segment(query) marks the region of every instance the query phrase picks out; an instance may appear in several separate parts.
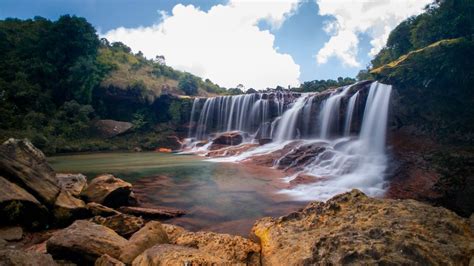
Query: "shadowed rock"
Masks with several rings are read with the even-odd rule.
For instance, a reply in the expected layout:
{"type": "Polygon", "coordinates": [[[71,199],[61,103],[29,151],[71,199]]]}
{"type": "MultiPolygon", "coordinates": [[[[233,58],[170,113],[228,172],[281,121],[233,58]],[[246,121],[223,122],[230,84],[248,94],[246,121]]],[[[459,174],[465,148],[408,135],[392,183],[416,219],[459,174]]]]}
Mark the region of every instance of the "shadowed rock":
{"type": "Polygon", "coordinates": [[[89,212],[92,216],[98,216],[107,217],[119,214],[121,213],[113,209],[102,205],[98,203],[93,202],[89,202],[86,206],[89,212]]]}
{"type": "Polygon", "coordinates": [[[59,225],[67,225],[75,220],[87,217],[89,213],[87,209],[86,204],[81,200],[73,196],[67,191],[62,191],[57,198],[55,204],[53,212],[54,213],[55,223],[59,225]]]}
{"type": "Polygon", "coordinates": [[[5,249],[7,250],[0,250],[0,265],[10,266],[11,265],[31,265],[52,266],[57,265],[53,258],[48,254],[44,254],[33,252],[27,252],[20,250],[11,250],[5,249]]]}
{"type": "Polygon", "coordinates": [[[94,202],[110,207],[117,207],[128,204],[132,186],[131,184],[113,176],[114,175],[106,174],[105,175],[101,175],[93,179],[89,184],[86,189],[82,191],[81,195],[86,201],[90,202],[94,202]]]}
{"type": "Polygon", "coordinates": [[[96,260],[94,266],[124,266],[126,265],[122,262],[106,254],[104,254],[96,260]]]}
{"type": "Polygon", "coordinates": [[[133,126],[133,124],[129,122],[118,121],[114,120],[98,120],[98,121],[94,123],[95,128],[99,135],[106,138],[110,138],[124,133],[130,130],[133,126]]]}
{"type": "Polygon", "coordinates": [[[165,219],[177,217],[184,215],[186,212],[182,210],[168,207],[163,207],[147,208],[139,207],[123,206],[119,208],[120,212],[132,215],[139,216],[146,218],[150,218],[165,219]]]}

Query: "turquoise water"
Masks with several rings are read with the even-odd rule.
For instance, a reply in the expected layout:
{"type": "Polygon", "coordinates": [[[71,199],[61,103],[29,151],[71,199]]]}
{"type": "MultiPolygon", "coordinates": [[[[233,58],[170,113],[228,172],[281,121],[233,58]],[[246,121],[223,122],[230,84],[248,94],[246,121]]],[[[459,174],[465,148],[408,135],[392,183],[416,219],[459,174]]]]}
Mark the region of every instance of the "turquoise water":
{"type": "Polygon", "coordinates": [[[68,155],[63,155],[49,158],[52,167],[58,172],[84,173],[88,178],[104,173],[110,173],[133,184],[135,192],[144,206],[167,206],[183,209],[188,212],[185,216],[169,220],[168,222],[183,226],[190,230],[207,230],[244,235],[247,235],[256,219],[266,216],[280,216],[305,206],[306,202],[295,202],[277,192],[287,185],[281,182],[281,173],[270,169],[239,164],[209,162],[198,156],[148,152],[142,153],[103,153],[68,155]]]}

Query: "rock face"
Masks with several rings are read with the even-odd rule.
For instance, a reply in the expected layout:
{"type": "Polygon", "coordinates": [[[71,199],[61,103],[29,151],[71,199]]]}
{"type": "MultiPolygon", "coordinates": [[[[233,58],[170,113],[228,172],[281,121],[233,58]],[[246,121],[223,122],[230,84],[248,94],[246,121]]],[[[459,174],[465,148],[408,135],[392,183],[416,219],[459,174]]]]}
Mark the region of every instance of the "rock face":
{"type": "Polygon", "coordinates": [[[254,225],[252,232],[262,244],[262,261],[264,265],[270,265],[347,264],[400,264],[439,265],[468,265],[474,250],[473,242],[474,238],[467,221],[446,209],[433,207],[411,200],[384,200],[369,198],[357,190],[335,196],[325,203],[317,202],[309,204],[305,209],[277,219],[271,218],[263,218],[254,225]]]}
{"type": "Polygon", "coordinates": [[[1,216],[0,223],[5,224],[20,224],[27,227],[36,228],[44,226],[47,222],[48,211],[38,200],[22,188],[0,176],[0,218],[1,216]]]}
{"type": "Polygon", "coordinates": [[[122,262],[106,254],[105,254],[96,260],[94,266],[124,266],[126,265],[122,262]]]}
{"type": "Polygon", "coordinates": [[[47,205],[53,205],[60,190],[59,186],[57,184],[54,172],[47,162],[43,153],[32,145],[32,143],[25,139],[26,140],[9,139],[0,146],[0,175],[23,188],[35,197],[41,202],[47,205]]]}
{"type": "Polygon", "coordinates": [[[132,186],[131,184],[113,176],[114,175],[107,174],[96,177],[92,180],[87,187],[81,194],[84,199],[89,202],[94,202],[110,207],[116,207],[128,204],[129,198],[131,191],[132,186]]]}
{"type": "Polygon", "coordinates": [[[213,143],[209,149],[213,150],[221,148],[225,146],[230,146],[237,145],[241,144],[243,140],[243,136],[241,132],[237,131],[233,131],[229,132],[226,132],[219,135],[215,138],[213,139],[213,143]]]}
{"type": "Polygon", "coordinates": [[[27,252],[19,250],[11,250],[5,249],[7,250],[0,250],[0,265],[4,266],[10,266],[10,265],[14,266],[19,265],[32,266],[36,265],[45,266],[52,266],[57,265],[53,258],[48,254],[44,254],[33,252],[27,252]]]}
{"type": "Polygon", "coordinates": [[[87,185],[87,177],[81,174],[71,174],[57,173],[56,176],[57,181],[59,186],[60,186],[62,191],[67,191],[72,195],[76,197],[80,196],[80,195],[82,191],[87,185]]]}
{"type": "Polygon", "coordinates": [[[214,150],[209,151],[205,156],[210,157],[218,157],[233,156],[238,155],[242,153],[252,149],[260,145],[257,144],[249,143],[239,145],[235,146],[226,146],[220,149],[214,150]]]}
{"type": "Polygon", "coordinates": [[[59,225],[66,225],[77,219],[79,219],[87,217],[89,213],[87,209],[86,204],[81,200],[71,195],[69,191],[62,191],[57,198],[55,204],[53,212],[54,213],[55,223],[59,225]]]}
{"type": "Polygon", "coordinates": [[[96,130],[102,137],[109,138],[122,134],[130,130],[133,126],[133,124],[129,122],[125,122],[113,120],[98,120],[94,125],[96,130]]]}
{"type": "Polygon", "coordinates": [[[141,216],[141,217],[153,219],[153,218],[164,219],[172,218],[181,216],[185,214],[186,212],[182,210],[168,207],[163,207],[149,208],[137,207],[123,206],[119,208],[120,212],[137,216],[141,216]]]}
{"type": "Polygon", "coordinates": [[[260,246],[248,239],[239,236],[235,236],[227,234],[221,234],[210,232],[186,232],[179,235],[174,242],[175,244],[183,246],[193,247],[212,255],[232,264],[241,264],[258,265],[260,260],[260,246]]]}
{"type": "Polygon", "coordinates": [[[47,242],[47,251],[56,259],[65,259],[80,264],[94,263],[96,259],[105,254],[107,254],[115,258],[118,258],[123,247],[127,244],[127,240],[120,236],[111,229],[88,221],[80,220],[75,222],[70,226],[54,234],[47,242]]]}
{"type": "MultiPolygon", "coordinates": [[[[176,243],[176,239],[182,234],[186,232],[188,232],[182,227],[170,224],[162,224],[162,227],[166,233],[170,243],[176,243]]],[[[473,222],[473,227],[474,225],[474,220],[473,222]]]]}
{"type": "Polygon", "coordinates": [[[96,216],[91,219],[92,222],[105,226],[113,230],[118,234],[126,238],[130,237],[133,234],[139,230],[143,227],[145,223],[142,218],[124,214],[117,214],[117,215],[106,217],[96,216]]]}
{"type": "Polygon", "coordinates": [[[140,254],[147,249],[152,247],[157,244],[165,244],[169,243],[168,237],[166,232],[160,223],[156,221],[150,221],[130,238],[127,245],[123,248],[120,260],[128,264],[129,264],[140,254]]]}
{"type": "Polygon", "coordinates": [[[225,261],[202,251],[192,248],[166,244],[160,244],[148,249],[134,260],[132,264],[134,266],[166,265],[224,265],[225,261]]]}

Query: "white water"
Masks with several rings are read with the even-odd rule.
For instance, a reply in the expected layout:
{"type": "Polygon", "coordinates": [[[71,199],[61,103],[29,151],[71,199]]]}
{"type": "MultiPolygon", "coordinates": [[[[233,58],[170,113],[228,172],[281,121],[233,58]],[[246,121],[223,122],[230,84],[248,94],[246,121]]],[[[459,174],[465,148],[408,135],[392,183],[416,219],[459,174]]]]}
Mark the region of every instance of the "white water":
{"type": "MultiPolygon", "coordinates": [[[[303,170],[284,179],[289,182],[300,174],[307,174],[317,177],[320,181],[309,184],[301,185],[282,191],[299,200],[325,200],[339,193],[357,188],[372,196],[381,196],[384,192],[384,175],[387,164],[385,150],[386,130],[391,86],[375,82],[370,85],[364,111],[359,136],[349,137],[357,100],[363,95],[357,91],[351,96],[347,95],[351,87],[347,86],[334,91],[322,104],[321,109],[312,102],[316,94],[303,94],[289,105],[285,107],[282,98],[275,97],[273,102],[258,94],[252,98],[247,95],[230,97],[224,101],[215,99],[227,97],[210,98],[203,105],[198,124],[205,127],[213,120],[212,116],[213,101],[223,102],[217,111],[228,118],[218,119],[218,125],[226,124],[225,130],[255,130],[265,136],[273,137],[273,142],[253,149],[236,156],[211,159],[213,161],[237,162],[251,160],[253,156],[273,153],[294,142],[296,148],[301,145],[314,144],[325,147],[325,151],[319,154],[306,164],[303,170]],[[341,112],[341,101],[347,101],[347,108],[345,112],[341,112]],[[319,128],[310,127],[310,122],[318,121],[319,128]],[[277,114],[271,111],[271,104],[275,104],[273,110],[277,109],[277,114]],[[314,108],[319,108],[321,112],[315,112],[314,108]],[[304,135],[305,139],[297,140],[304,135]]],[[[199,127],[197,136],[203,137],[210,132],[205,131],[199,135],[199,127]]],[[[279,159],[274,164],[278,165],[279,159]]],[[[198,149],[202,151],[204,147],[198,149]]]]}

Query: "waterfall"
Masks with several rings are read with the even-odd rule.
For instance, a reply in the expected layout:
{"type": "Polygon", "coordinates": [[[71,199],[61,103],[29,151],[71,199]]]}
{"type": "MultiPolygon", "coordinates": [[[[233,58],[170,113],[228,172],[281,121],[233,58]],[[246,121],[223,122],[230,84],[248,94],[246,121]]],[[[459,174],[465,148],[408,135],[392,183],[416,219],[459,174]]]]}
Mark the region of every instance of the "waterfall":
{"type": "Polygon", "coordinates": [[[344,126],[344,136],[349,136],[350,134],[352,122],[352,119],[355,106],[357,100],[359,95],[359,94],[358,90],[349,100],[346,115],[344,126]]]}
{"type": "Polygon", "coordinates": [[[297,120],[302,109],[305,105],[307,98],[303,96],[298,98],[291,108],[284,113],[278,123],[275,135],[275,140],[279,142],[295,138],[298,129],[296,126],[297,120]]]}
{"type": "Polygon", "coordinates": [[[321,131],[320,138],[325,139],[329,138],[332,131],[331,130],[336,127],[339,120],[340,103],[342,98],[346,95],[351,86],[343,87],[341,91],[336,91],[324,102],[323,107],[321,113],[321,131]]]}
{"type": "Polygon", "coordinates": [[[188,134],[188,138],[191,138],[192,134],[192,133],[194,118],[195,111],[200,99],[199,98],[195,98],[193,102],[193,103],[190,116],[190,120],[188,134]]]}

